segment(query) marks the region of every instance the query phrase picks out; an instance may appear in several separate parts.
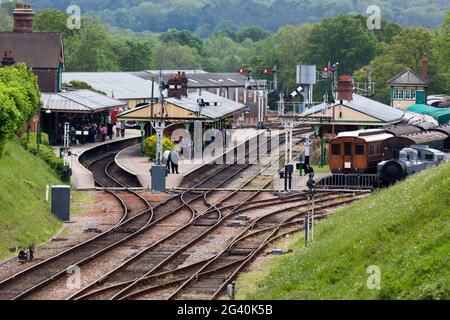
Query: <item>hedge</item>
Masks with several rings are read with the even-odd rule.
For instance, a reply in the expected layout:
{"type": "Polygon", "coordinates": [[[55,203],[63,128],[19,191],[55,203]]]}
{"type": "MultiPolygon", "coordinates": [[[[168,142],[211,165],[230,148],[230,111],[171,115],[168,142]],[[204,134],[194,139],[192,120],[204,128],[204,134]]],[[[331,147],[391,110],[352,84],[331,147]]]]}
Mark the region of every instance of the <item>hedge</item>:
{"type": "MultiPolygon", "coordinates": [[[[52,148],[48,144],[48,136],[42,133],[42,140],[44,143],[40,145],[39,152],[37,148],[36,139],[31,139],[32,135],[30,133],[30,142],[27,142],[26,135],[21,137],[21,143],[26,150],[44,160],[56,173],[63,181],[65,179],[64,172],[64,160],[56,156],[52,148]]],[[[34,138],[37,135],[33,134],[34,138]]]]}

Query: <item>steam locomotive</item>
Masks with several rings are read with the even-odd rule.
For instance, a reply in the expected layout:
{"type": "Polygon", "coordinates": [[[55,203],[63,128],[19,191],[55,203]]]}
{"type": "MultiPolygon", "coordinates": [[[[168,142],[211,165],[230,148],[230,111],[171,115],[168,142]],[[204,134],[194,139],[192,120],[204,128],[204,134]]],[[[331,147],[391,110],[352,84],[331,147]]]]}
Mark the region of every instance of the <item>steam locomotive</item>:
{"type": "Polygon", "coordinates": [[[378,164],[377,171],[378,177],[381,185],[391,185],[411,175],[418,173],[427,169],[438,165],[445,160],[445,156],[443,152],[423,146],[410,146],[412,147],[402,149],[399,153],[398,159],[384,161],[378,164]]]}

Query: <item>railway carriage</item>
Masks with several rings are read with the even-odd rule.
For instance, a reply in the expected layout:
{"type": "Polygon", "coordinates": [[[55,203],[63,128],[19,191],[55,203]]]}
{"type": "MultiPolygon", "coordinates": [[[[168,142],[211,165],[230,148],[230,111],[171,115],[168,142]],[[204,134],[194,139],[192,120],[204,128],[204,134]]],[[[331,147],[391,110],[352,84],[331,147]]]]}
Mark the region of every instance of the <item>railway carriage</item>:
{"type": "Polygon", "coordinates": [[[394,126],[383,129],[374,129],[340,133],[336,138],[330,140],[329,157],[329,162],[330,168],[333,173],[376,173],[377,166],[380,162],[392,159],[398,159],[402,149],[414,146],[426,146],[437,150],[449,149],[450,145],[450,126],[435,127],[433,124],[425,123],[414,125],[406,125],[394,126]]]}
{"type": "Polygon", "coordinates": [[[379,162],[383,161],[383,153],[382,144],[385,140],[393,137],[393,135],[385,132],[384,130],[360,130],[360,131],[340,133],[336,138],[330,140],[329,157],[329,162],[330,168],[333,173],[370,172],[376,172],[376,168],[379,162]]]}

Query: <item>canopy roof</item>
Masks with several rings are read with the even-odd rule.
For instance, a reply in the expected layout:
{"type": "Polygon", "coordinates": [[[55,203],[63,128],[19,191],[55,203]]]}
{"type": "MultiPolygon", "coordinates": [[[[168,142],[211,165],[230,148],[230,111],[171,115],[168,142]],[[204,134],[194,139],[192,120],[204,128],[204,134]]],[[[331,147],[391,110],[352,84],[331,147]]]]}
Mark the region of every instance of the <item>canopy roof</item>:
{"type": "Polygon", "coordinates": [[[48,109],[54,112],[84,113],[95,113],[105,111],[126,105],[126,103],[119,101],[89,90],[76,90],[72,91],[67,91],[55,94],[42,93],[41,95],[42,109],[48,109]]]}

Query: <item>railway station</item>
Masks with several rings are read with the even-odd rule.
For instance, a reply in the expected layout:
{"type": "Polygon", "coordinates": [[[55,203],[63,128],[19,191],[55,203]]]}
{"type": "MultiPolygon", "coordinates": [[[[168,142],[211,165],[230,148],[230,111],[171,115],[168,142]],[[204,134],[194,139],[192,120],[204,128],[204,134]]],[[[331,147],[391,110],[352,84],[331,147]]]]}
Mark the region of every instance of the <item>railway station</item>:
{"type": "MultiPolygon", "coordinates": [[[[433,233],[446,236],[434,223],[444,221],[440,211],[448,209],[447,186],[450,157],[450,109],[448,93],[434,92],[436,57],[424,53],[414,64],[397,64],[383,84],[373,83],[372,69],[378,62],[350,67],[331,61],[325,66],[300,62],[289,65],[281,58],[246,57],[249,64],[236,71],[207,72],[212,53],[194,53],[208,58],[205,68],[178,69],[154,70],[154,61],[144,70],[120,68],[66,71],[65,48],[62,33],[35,32],[32,5],[18,3],[11,17],[13,32],[0,32],[0,52],[4,52],[0,76],[0,116],[11,128],[0,123],[0,179],[0,209],[20,216],[0,223],[9,230],[0,251],[0,300],[206,300],[233,300],[260,297],[257,290],[270,290],[272,280],[292,289],[285,297],[301,301],[317,289],[315,285],[335,287],[349,271],[345,292],[354,287],[364,297],[384,297],[399,288],[384,280],[398,276],[398,270],[388,269],[389,264],[413,256],[416,249],[422,256],[430,248],[433,233]],[[409,239],[410,228],[420,224],[419,243],[409,239]],[[366,279],[377,275],[378,266],[383,266],[382,285],[366,279]],[[411,251],[396,250],[402,242],[411,241],[411,251]],[[320,277],[304,286],[302,281],[314,276],[320,277]],[[363,256],[364,261],[355,266],[350,264],[363,256]],[[396,251],[387,261],[382,258],[391,251],[396,251]],[[282,66],[263,66],[268,63],[276,61],[282,66]],[[364,84],[356,82],[366,72],[364,84]],[[27,221],[17,230],[13,225],[27,221]]],[[[144,33],[138,37],[139,45],[152,47],[152,55],[166,45],[188,47],[185,32],[171,31],[181,43],[169,43],[144,33]]],[[[440,257],[410,270],[402,265],[402,272],[425,274],[431,263],[440,264],[440,257]]],[[[443,298],[439,288],[419,287],[420,295],[443,298]]],[[[207,311],[190,308],[187,303],[180,313],[187,314],[207,311]]],[[[255,36],[241,41],[246,47],[261,41],[255,36]]],[[[268,43],[284,41],[282,35],[267,35],[268,43]]],[[[226,34],[231,35],[231,30],[213,35],[222,41],[226,34]]]]}

